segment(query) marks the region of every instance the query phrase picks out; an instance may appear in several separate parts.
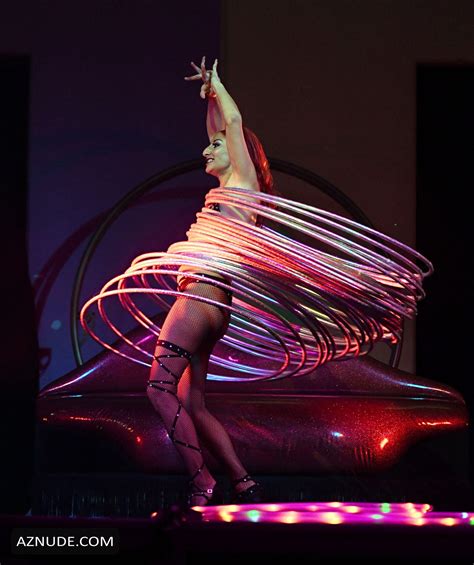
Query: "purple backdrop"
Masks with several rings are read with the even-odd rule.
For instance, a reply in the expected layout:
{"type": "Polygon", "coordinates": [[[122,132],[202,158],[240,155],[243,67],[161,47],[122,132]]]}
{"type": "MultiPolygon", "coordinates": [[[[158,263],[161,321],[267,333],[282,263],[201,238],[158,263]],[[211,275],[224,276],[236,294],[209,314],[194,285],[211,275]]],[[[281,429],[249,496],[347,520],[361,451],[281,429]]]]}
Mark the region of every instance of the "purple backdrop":
{"type": "MultiPolygon", "coordinates": [[[[190,70],[189,61],[205,54],[210,58],[219,56],[219,0],[204,0],[198,3],[172,3],[145,1],[100,2],[71,0],[39,2],[20,1],[2,8],[0,23],[0,53],[30,53],[32,61],[30,127],[29,185],[29,249],[30,273],[33,283],[47,260],[69,235],[98,213],[107,209],[138,183],[164,168],[199,156],[207,141],[205,129],[205,104],[199,97],[199,85],[182,80],[190,70]]],[[[134,253],[155,250],[171,237],[184,236],[185,226],[193,217],[200,198],[184,202],[172,197],[164,204],[166,213],[155,203],[139,220],[132,211],[129,223],[120,221],[100,249],[100,267],[88,270],[84,295],[99,289],[105,277],[112,276],[129,263],[134,253]],[[129,237],[135,242],[128,247],[124,243],[129,237]]],[[[52,349],[51,363],[42,375],[39,385],[43,386],[75,367],[69,335],[69,304],[73,280],[84,244],[69,259],[52,290],[39,327],[39,347],[52,349]]],[[[182,179],[184,184],[211,185],[202,172],[182,179]]]]}

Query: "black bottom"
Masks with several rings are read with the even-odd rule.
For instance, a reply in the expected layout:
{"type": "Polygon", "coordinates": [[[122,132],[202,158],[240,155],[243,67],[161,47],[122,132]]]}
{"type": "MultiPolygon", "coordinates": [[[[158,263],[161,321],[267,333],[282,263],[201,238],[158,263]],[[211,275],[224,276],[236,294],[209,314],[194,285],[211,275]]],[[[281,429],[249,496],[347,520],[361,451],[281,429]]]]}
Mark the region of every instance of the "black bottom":
{"type": "Polygon", "coordinates": [[[187,286],[191,283],[201,283],[210,284],[214,286],[223,290],[230,300],[232,300],[232,292],[217,285],[214,281],[222,282],[226,284],[231,284],[228,280],[223,278],[207,274],[208,273],[190,273],[190,274],[181,279],[181,281],[178,286],[178,291],[183,292],[187,286]],[[206,279],[211,279],[205,281],[192,278],[193,274],[206,277],[206,279]]]}

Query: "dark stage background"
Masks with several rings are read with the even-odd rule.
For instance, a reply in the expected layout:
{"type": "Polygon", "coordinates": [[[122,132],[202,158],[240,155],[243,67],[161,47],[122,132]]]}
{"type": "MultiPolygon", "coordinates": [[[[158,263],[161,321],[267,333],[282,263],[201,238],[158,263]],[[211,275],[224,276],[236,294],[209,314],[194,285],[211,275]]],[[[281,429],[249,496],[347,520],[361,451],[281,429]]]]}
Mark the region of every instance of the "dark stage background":
{"type": "Polygon", "coordinates": [[[0,292],[2,297],[0,355],[2,391],[0,397],[0,421],[2,453],[2,471],[0,485],[0,510],[4,512],[23,511],[29,509],[30,499],[29,491],[34,458],[35,400],[38,390],[38,351],[32,290],[28,275],[27,236],[29,96],[30,84],[30,58],[26,56],[5,56],[0,54],[0,120],[1,126],[0,145],[1,234],[3,263],[0,292]]]}
{"type": "MultiPolygon", "coordinates": [[[[182,80],[192,70],[188,62],[204,54],[219,56],[219,31],[220,3],[216,0],[204,0],[198,3],[118,2],[88,0],[46,1],[21,0],[0,6],[1,86],[0,90],[1,156],[0,178],[2,190],[1,226],[4,250],[2,275],[2,361],[0,407],[3,444],[0,492],[0,512],[25,512],[31,507],[30,486],[33,459],[34,401],[37,390],[75,367],[69,331],[69,309],[72,284],[86,240],[79,247],[65,250],[65,262],[50,292],[37,327],[40,352],[40,373],[36,365],[36,341],[31,286],[42,284],[41,273],[49,258],[68,238],[98,214],[105,212],[134,186],[161,169],[198,157],[208,143],[205,128],[205,103],[200,99],[198,87],[182,80]]],[[[198,195],[185,206],[173,198],[149,211],[146,231],[139,212],[117,227],[91,265],[83,296],[96,292],[101,282],[125,267],[133,256],[151,249],[161,249],[184,234],[210,181],[201,173],[197,179],[190,174],[183,182],[195,186],[198,195]],[[175,219],[163,227],[163,217],[175,219]]]]}
{"type": "MultiPolygon", "coordinates": [[[[1,488],[2,512],[26,512],[29,507],[29,479],[32,471],[35,391],[75,367],[68,330],[71,285],[84,244],[71,253],[51,292],[35,334],[31,285],[37,283],[46,260],[76,230],[109,207],[141,181],[164,168],[199,156],[207,141],[204,127],[205,107],[193,86],[182,81],[191,59],[219,57],[224,81],[240,106],[247,123],[261,135],[269,154],[312,169],[338,186],[363,209],[379,229],[417,248],[434,262],[436,275],[426,282],[427,298],[420,306],[415,350],[415,324],[409,325],[401,368],[453,385],[463,393],[472,413],[473,393],[470,381],[468,335],[460,329],[467,316],[467,208],[464,199],[473,186],[469,160],[469,136],[472,131],[472,67],[474,48],[472,25],[473,8],[471,2],[378,2],[374,0],[327,2],[282,1],[267,3],[203,1],[196,3],[57,1],[38,2],[19,0],[0,11],[1,141],[2,233],[5,251],[2,284],[2,371],[1,422],[5,451],[1,488]],[[42,353],[41,376],[37,361],[37,340],[42,353]]],[[[193,217],[201,196],[213,182],[201,174],[180,180],[180,184],[197,186],[196,201],[182,202],[170,199],[145,222],[139,212],[116,226],[94,262],[83,290],[88,297],[103,281],[124,269],[135,254],[162,247],[182,236],[193,217]]],[[[332,205],[299,184],[279,179],[282,194],[318,205],[332,205]]]]}
{"type": "MultiPolygon", "coordinates": [[[[470,344],[472,319],[469,306],[472,282],[468,273],[470,269],[469,233],[472,222],[472,214],[469,202],[474,185],[472,133],[474,129],[474,66],[454,65],[418,65],[417,74],[417,248],[432,260],[436,271],[426,283],[427,299],[420,310],[417,327],[417,373],[444,382],[448,382],[462,393],[468,405],[471,423],[473,416],[474,393],[470,344]]],[[[471,432],[470,453],[470,471],[471,483],[474,476],[473,437],[471,432]]]]}

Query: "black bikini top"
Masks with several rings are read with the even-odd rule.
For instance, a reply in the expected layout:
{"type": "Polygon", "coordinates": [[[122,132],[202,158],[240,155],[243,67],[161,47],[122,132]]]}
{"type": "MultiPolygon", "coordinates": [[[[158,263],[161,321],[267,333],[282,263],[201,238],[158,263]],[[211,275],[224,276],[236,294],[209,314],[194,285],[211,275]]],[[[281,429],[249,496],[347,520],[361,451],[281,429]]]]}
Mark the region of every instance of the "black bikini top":
{"type": "Polygon", "coordinates": [[[215,210],[219,212],[220,212],[220,207],[218,203],[211,203],[206,206],[207,208],[215,210]]]}

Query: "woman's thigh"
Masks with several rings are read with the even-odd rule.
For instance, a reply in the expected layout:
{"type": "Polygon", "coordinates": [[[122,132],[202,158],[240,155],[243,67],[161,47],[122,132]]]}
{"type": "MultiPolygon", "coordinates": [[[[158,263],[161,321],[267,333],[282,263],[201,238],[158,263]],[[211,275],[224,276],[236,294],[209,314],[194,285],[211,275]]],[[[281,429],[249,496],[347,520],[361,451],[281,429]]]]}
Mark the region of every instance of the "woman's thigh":
{"type": "MultiPolygon", "coordinates": [[[[229,325],[230,312],[216,306],[200,303],[199,308],[206,327],[206,338],[202,340],[198,348],[193,352],[192,359],[186,368],[179,383],[178,395],[185,408],[191,413],[195,413],[206,408],[204,396],[210,356],[216,344],[225,333],[229,325]]],[[[222,290],[204,283],[191,283],[185,288],[187,292],[215,300],[228,305],[230,300],[222,290]]],[[[181,298],[177,299],[191,302],[197,302],[190,299],[181,298]]]]}
{"type": "MultiPolygon", "coordinates": [[[[197,335],[201,337],[200,343],[195,345],[195,348],[203,349],[207,347],[211,350],[215,343],[224,335],[229,323],[230,312],[222,308],[195,299],[179,296],[176,300],[166,318],[160,333],[160,338],[173,341],[166,336],[176,333],[177,328],[186,342],[189,338],[194,337],[191,341],[195,342],[197,335]]],[[[213,300],[222,304],[229,304],[230,301],[224,291],[212,285],[198,282],[200,283],[191,283],[186,286],[185,292],[192,295],[213,300]]]]}

